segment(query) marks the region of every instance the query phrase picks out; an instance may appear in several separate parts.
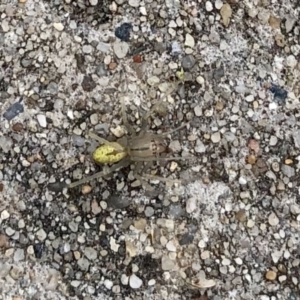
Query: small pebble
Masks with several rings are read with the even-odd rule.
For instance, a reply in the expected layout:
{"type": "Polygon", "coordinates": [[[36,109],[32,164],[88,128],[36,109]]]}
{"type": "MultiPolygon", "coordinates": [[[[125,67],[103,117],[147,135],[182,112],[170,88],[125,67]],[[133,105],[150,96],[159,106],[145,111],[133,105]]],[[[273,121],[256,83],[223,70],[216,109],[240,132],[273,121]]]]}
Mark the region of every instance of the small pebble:
{"type": "Polygon", "coordinates": [[[81,190],[82,194],[87,194],[91,192],[92,188],[92,187],[88,185],[84,185],[81,190]]]}
{"type": "Polygon", "coordinates": [[[195,41],[193,37],[188,33],[187,32],[185,39],[185,46],[187,46],[191,48],[193,48],[195,45],[195,41]]]}
{"type": "Polygon", "coordinates": [[[206,11],[211,12],[213,10],[213,6],[211,2],[210,1],[206,1],[205,5],[206,11]]]}
{"type": "Polygon", "coordinates": [[[3,115],[3,117],[9,121],[16,117],[17,116],[21,113],[24,112],[24,107],[22,103],[18,102],[16,102],[7,109],[7,110],[3,115]]]}
{"type": "Polygon", "coordinates": [[[211,137],[211,141],[214,143],[219,143],[221,139],[221,135],[220,132],[216,132],[212,134],[211,137]]]}
{"type": "Polygon", "coordinates": [[[143,283],[141,279],[134,274],[132,274],[129,279],[129,284],[131,288],[136,289],[140,288],[141,287],[143,283]]]}
{"type": "Polygon", "coordinates": [[[58,31],[63,31],[64,29],[64,25],[61,23],[53,23],[53,27],[58,31]]]}
{"type": "Polygon", "coordinates": [[[277,216],[275,215],[277,214],[271,213],[268,218],[268,221],[271,226],[275,226],[279,224],[279,220],[277,216]]]}
{"type": "Polygon", "coordinates": [[[271,145],[269,146],[275,146],[277,144],[278,140],[276,136],[271,136],[269,144],[271,145]]]}
{"type": "Polygon", "coordinates": [[[98,0],[89,0],[90,4],[90,5],[95,6],[98,4],[98,0]]]}
{"type": "Polygon", "coordinates": [[[45,115],[39,114],[37,116],[37,120],[39,124],[42,128],[46,128],[47,126],[47,120],[45,115]]]}
{"type": "Polygon", "coordinates": [[[128,43],[120,41],[116,41],[113,45],[113,49],[116,56],[120,59],[124,58],[127,54],[129,50],[129,46],[128,43]]]}
{"type": "Polygon", "coordinates": [[[272,281],[276,279],[277,275],[277,273],[275,271],[271,270],[269,270],[265,275],[266,279],[272,281]]]}

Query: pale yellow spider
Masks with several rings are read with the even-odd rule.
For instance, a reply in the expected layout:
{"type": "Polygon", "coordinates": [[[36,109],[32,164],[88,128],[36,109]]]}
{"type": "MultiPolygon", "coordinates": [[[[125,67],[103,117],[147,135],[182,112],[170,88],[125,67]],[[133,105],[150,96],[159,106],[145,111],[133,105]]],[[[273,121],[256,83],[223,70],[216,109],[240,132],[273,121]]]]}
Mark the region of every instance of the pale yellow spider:
{"type": "Polygon", "coordinates": [[[92,155],[94,161],[98,164],[113,164],[112,166],[101,171],[93,175],[84,178],[78,181],[72,183],[67,186],[68,188],[72,188],[98,178],[103,177],[121,168],[126,167],[133,163],[134,165],[134,176],[146,189],[150,190],[154,189],[143,179],[155,179],[166,182],[180,183],[180,180],[172,180],[144,173],[153,161],[165,161],[189,159],[192,157],[161,157],[160,155],[166,152],[167,148],[167,144],[165,142],[166,137],[172,133],[186,126],[188,122],[175,129],[163,134],[155,134],[146,130],[147,126],[147,121],[151,114],[156,109],[156,105],[142,118],[142,128],[138,135],[136,133],[133,127],[128,122],[124,100],[122,96],[121,105],[123,124],[131,136],[125,136],[116,142],[110,142],[89,131],[89,136],[103,144],[97,148],[92,155]]]}

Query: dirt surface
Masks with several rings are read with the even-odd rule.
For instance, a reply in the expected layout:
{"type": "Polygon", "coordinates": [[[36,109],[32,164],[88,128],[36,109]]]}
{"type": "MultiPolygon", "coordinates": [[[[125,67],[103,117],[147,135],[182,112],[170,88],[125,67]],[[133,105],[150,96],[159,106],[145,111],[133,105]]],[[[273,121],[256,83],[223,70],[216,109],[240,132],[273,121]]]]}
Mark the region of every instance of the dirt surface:
{"type": "Polygon", "coordinates": [[[30,299],[197,300],[300,300],[300,203],[299,190],[300,148],[299,104],[300,80],[300,6],[298,1],[262,0],[199,1],[157,0],[102,1],[98,0],[25,0],[13,1],[3,0],[0,7],[0,300],[30,299]],[[153,109],[147,121],[148,130],[160,135],[185,123],[185,127],[167,136],[168,154],[175,160],[154,162],[146,173],[166,178],[167,182],[159,180],[136,180],[134,164],[70,190],[66,185],[107,168],[94,163],[90,156],[99,144],[87,135],[91,131],[110,141],[130,134],[122,121],[121,106],[123,100],[126,106],[128,121],[136,133],[141,129],[144,115],[153,109]],[[148,183],[154,190],[145,188],[148,183]]]}

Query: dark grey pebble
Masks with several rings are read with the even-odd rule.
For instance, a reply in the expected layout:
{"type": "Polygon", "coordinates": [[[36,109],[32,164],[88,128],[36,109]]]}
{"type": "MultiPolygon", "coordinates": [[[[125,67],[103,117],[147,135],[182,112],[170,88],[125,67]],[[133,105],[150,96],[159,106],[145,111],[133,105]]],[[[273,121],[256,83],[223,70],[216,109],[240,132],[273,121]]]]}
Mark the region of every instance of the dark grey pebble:
{"type": "Polygon", "coordinates": [[[57,193],[62,191],[66,186],[67,188],[67,184],[64,182],[56,182],[48,184],[48,186],[47,186],[49,190],[57,193]]]}
{"type": "Polygon", "coordinates": [[[281,105],[284,105],[288,94],[288,91],[287,91],[279,86],[274,84],[271,84],[270,91],[273,93],[274,97],[274,101],[281,105]]]}
{"type": "Polygon", "coordinates": [[[129,42],[130,38],[130,31],[131,31],[133,27],[132,24],[128,23],[123,23],[123,24],[115,29],[115,36],[121,40],[122,41],[129,42]]]}
{"type": "Polygon", "coordinates": [[[15,103],[7,109],[7,110],[3,115],[3,117],[9,121],[16,117],[17,116],[21,113],[24,112],[24,106],[19,102],[17,102],[15,103]]]}

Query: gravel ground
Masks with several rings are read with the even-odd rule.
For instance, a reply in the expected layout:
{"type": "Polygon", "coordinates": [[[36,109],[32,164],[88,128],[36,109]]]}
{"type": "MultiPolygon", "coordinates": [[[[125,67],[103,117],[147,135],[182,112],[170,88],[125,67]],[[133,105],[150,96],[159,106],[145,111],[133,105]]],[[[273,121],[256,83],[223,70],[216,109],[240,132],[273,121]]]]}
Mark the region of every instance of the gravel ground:
{"type": "Polygon", "coordinates": [[[300,153],[299,99],[300,89],[300,5],[298,0],[233,0],[223,1],[135,0],[18,0],[3,0],[0,5],[0,125],[0,299],[117,299],[161,299],[228,300],[232,299],[293,300],[300,299],[300,208],[299,185],[300,153]],[[192,159],[168,161],[153,165],[149,172],[166,178],[181,179],[181,183],[151,181],[154,191],[145,190],[129,167],[74,189],[62,188],[63,184],[72,182],[103,169],[90,160],[90,155],[98,144],[87,136],[90,130],[112,141],[125,133],[120,112],[120,99],[125,101],[130,122],[137,131],[141,126],[141,116],[158,102],[159,104],[149,119],[149,128],[154,132],[164,132],[188,121],[187,127],[169,137],[171,156],[192,156],[192,159]],[[123,70],[128,84],[124,84],[123,70]]]}

